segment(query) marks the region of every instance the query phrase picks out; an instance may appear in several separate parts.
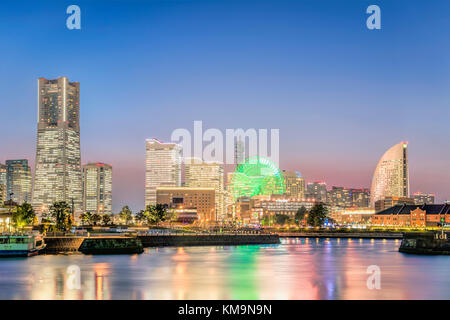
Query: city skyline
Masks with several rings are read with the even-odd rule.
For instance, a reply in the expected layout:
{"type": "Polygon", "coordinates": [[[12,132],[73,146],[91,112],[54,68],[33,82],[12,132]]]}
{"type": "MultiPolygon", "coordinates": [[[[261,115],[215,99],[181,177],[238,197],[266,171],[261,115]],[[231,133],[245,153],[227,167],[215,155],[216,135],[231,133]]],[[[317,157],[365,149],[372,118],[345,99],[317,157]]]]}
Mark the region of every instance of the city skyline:
{"type": "MultiPolygon", "coordinates": [[[[67,301],[90,301],[102,315],[118,311],[105,300],[135,305],[150,315],[159,311],[171,318],[214,319],[233,317],[285,318],[309,308],[317,314],[334,317],[343,302],[343,314],[358,313],[353,304],[366,309],[376,302],[401,301],[397,314],[413,309],[403,302],[450,300],[450,133],[447,120],[450,116],[450,0],[143,0],[92,0],[62,1],[1,0],[0,5],[1,68],[0,87],[0,223],[0,300],[61,304],[67,301]],[[316,309],[320,300],[332,308],[316,309]]],[[[136,308],[122,308],[124,313],[133,313],[136,308]]],[[[27,308],[35,314],[42,309],[27,308]]]]}
{"type": "Polygon", "coordinates": [[[194,120],[203,120],[206,128],[280,128],[280,168],[291,171],[299,170],[307,181],[326,181],[328,186],[369,188],[377,160],[388,147],[399,141],[409,140],[409,162],[411,190],[436,194],[436,203],[449,199],[448,134],[445,121],[448,115],[449,44],[441,30],[448,29],[448,21],[441,19],[438,13],[450,10],[448,2],[437,2],[431,12],[420,2],[411,7],[380,1],[383,12],[383,28],[375,33],[365,27],[365,4],[351,5],[322,1],[308,4],[283,1],[274,11],[270,3],[263,1],[256,6],[245,0],[238,3],[219,2],[206,6],[201,1],[161,4],[118,1],[108,10],[103,9],[109,2],[78,2],[83,11],[83,28],[78,31],[69,30],[64,26],[65,8],[48,3],[32,4],[33,12],[27,17],[18,17],[8,13],[21,11],[20,1],[0,3],[2,21],[15,29],[14,35],[1,31],[6,42],[16,44],[0,54],[7,77],[1,79],[2,117],[12,120],[21,115],[20,121],[6,121],[0,129],[0,162],[10,159],[28,159],[34,175],[35,157],[36,77],[56,78],[63,75],[81,83],[81,163],[104,161],[114,166],[113,211],[117,212],[124,204],[136,211],[144,207],[145,171],[143,146],[146,138],[155,137],[167,142],[175,128],[191,128],[194,120]],[[39,30],[32,24],[40,21],[39,30]],[[424,115],[434,120],[424,121],[424,115]]]}
{"type": "MultiPolygon", "coordinates": [[[[164,142],[154,138],[150,139],[146,139],[146,151],[147,155],[146,166],[146,180],[149,180],[149,169],[155,170],[153,165],[151,169],[149,165],[158,162],[158,168],[161,168],[160,160],[169,161],[167,169],[163,164],[163,177],[160,177],[156,180],[164,180],[162,184],[160,182],[152,183],[152,189],[154,194],[151,198],[155,200],[150,201],[148,195],[150,183],[148,184],[146,194],[146,204],[155,203],[156,197],[156,189],[159,187],[182,187],[180,186],[190,187],[189,182],[186,185],[186,180],[190,179],[189,169],[186,168],[195,162],[198,165],[203,163],[207,165],[216,164],[223,166],[220,162],[203,162],[203,160],[194,158],[185,158],[181,156],[182,152],[182,148],[178,144],[171,142],[164,142]],[[151,155],[150,149],[155,154],[151,155]],[[167,177],[171,181],[165,181],[167,177]],[[182,175],[182,170],[185,173],[182,175]]],[[[319,201],[334,203],[335,201],[328,199],[330,193],[338,189],[342,189],[347,192],[353,190],[367,190],[365,187],[355,188],[338,185],[327,185],[326,181],[308,181],[307,183],[298,170],[294,172],[283,170],[284,173],[292,174],[302,179],[307,188],[303,187],[306,195],[302,199],[314,198],[319,201]],[[324,197],[315,195],[313,190],[307,190],[312,186],[322,186],[324,192],[324,197]]],[[[406,156],[406,150],[407,142],[400,142],[390,148],[384,153],[379,162],[372,179],[372,190],[374,190],[374,185],[377,184],[376,177],[380,170],[379,165],[402,153],[405,160],[401,160],[402,165],[406,163],[406,170],[407,174],[405,191],[403,187],[401,192],[396,196],[405,196],[409,197],[410,193],[409,186],[409,179],[408,162],[406,156]]],[[[111,194],[112,176],[109,172],[109,202],[107,206],[107,210],[104,210],[105,206],[101,205],[102,209],[94,211],[102,211],[106,213],[110,213],[119,212],[112,210],[112,199],[111,194]]],[[[233,150],[235,159],[244,157],[245,151],[241,145],[242,141],[238,140],[233,150]]],[[[53,80],[48,80],[44,78],[39,78],[39,81],[44,81],[48,84],[55,85],[54,89],[60,85],[60,81],[69,81],[63,76],[53,80]]],[[[84,173],[82,182],[83,188],[83,194],[82,199],[84,211],[92,211],[86,208],[86,197],[84,191],[87,182],[84,178],[84,173]]],[[[81,166],[83,172],[85,167],[96,166],[100,165],[109,167],[111,169],[110,165],[100,162],[92,163],[90,162],[86,164],[83,162],[81,166]]],[[[47,122],[51,121],[51,117],[40,119],[42,129],[43,127],[49,128],[47,122]],[[44,126],[42,122],[46,122],[44,126]]],[[[79,125],[78,112],[80,111],[75,110],[72,125],[79,125]]],[[[217,187],[224,190],[227,188],[228,180],[225,184],[222,177],[222,183],[217,187]]],[[[390,191],[387,193],[381,192],[381,197],[392,196],[390,191]]],[[[28,163],[28,160],[7,160],[4,162],[23,161],[28,163]]],[[[434,202],[435,193],[429,193],[424,196],[432,196],[434,202]]],[[[415,191],[412,195],[422,195],[421,191],[415,191]]],[[[79,92],[79,83],[75,82],[77,86],[75,91],[79,92]]],[[[371,200],[370,206],[373,207],[375,200],[371,200]]],[[[62,114],[57,113],[55,119],[62,116],[62,114]]],[[[45,92],[39,89],[39,96],[45,92]]],[[[74,100],[79,100],[76,92],[74,100]]],[[[44,112],[43,114],[47,115],[51,112],[44,112]]],[[[199,184],[191,187],[201,187],[199,184]]],[[[39,101],[45,102],[40,97],[39,101]]],[[[157,175],[161,175],[160,169],[157,175]]],[[[351,201],[351,193],[348,201],[351,201]]],[[[288,183],[285,176],[285,183],[288,183]]],[[[33,190],[34,188],[34,178],[33,180],[33,190]]],[[[233,173],[230,170],[228,174],[233,173]]],[[[378,194],[377,199],[380,198],[378,194]]],[[[60,106],[58,105],[58,111],[60,106]]],[[[371,199],[374,197],[370,196],[371,199]]],[[[38,136],[39,138],[39,129],[38,136]]]]}
{"type": "MultiPolygon", "coordinates": [[[[205,163],[206,164],[214,164],[214,162],[204,162],[200,159],[192,158],[185,158],[181,156],[182,152],[182,147],[172,142],[165,143],[154,138],[150,139],[146,139],[147,149],[147,181],[149,176],[148,172],[150,161],[154,165],[156,160],[159,163],[161,159],[171,160],[169,162],[173,160],[174,164],[169,164],[169,167],[174,165],[175,167],[167,171],[170,176],[176,175],[168,180],[172,180],[175,179],[171,184],[170,181],[165,181],[168,176],[160,179],[164,180],[162,185],[159,181],[153,187],[155,193],[158,186],[171,186],[173,183],[173,187],[179,187],[183,185],[190,188],[189,183],[190,176],[189,171],[190,161],[194,163],[198,162],[197,164],[205,163]],[[159,149],[159,153],[163,152],[163,154],[157,154],[150,156],[149,150],[154,148],[159,149]],[[184,175],[182,175],[182,171],[186,171],[184,175]],[[172,149],[174,149],[175,154],[171,154],[173,153],[172,149]],[[173,172],[171,171],[176,170],[173,172]]],[[[402,196],[409,197],[409,179],[408,162],[406,156],[406,150],[407,142],[400,142],[387,150],[381,158],[375,170],[374,175],[372,179],[372,185],[371,189],[373,191],[375,185],[379,184],[379,181],[377,181],[380,170],[383,171],[382,167],[385,166],[385,162],[390,162],[395,156],[400,157],[400,154],[405,160],[398,159],[405,167],[407,177],[405,178],[406,184],[397,194],[388,190],[390,192],[382,192],[378,195],[372,196],[373,192],[371,194],[371,199],[377,197],[377,199],[371,200],[370,207],[373,207],[376,200],[383,198],[387,196],[402,196]]],[[[315,181],[313,182],[308,182],[306,185],[308,188],[303,187],[306,193],[303,199],[314,198],[317,200],[326,202],[335,203],[337,200],[332,200],[327,198],[336,190],[341,190],[347,193],[352,190],[368,190],[365,188],[350,188],[334,185],[329,185],[324,181],[315,181]],[[312,186],[322,186],[324,190],[324,200],[323,197],[313,194],[315,191],[310,190],[309,192],[307,189],[312,186]]],[[[109,202],[107,206],[107,210],[104,210],[105,206],[103,204],[101,210],[94,210],[96,211],[113,212],[111,202],[111,185],[112,177],[109,173],[109,202]]],[[[48,80],[44,78],[40,78],[39,81],[44,81],[48,84],[51,84],[55,86],[55,88],[58,87],[60,81],[68,81],[66,77],[63,76],[59,78],[54,80],[48,80]]],[[[240,158],[244,157],[245,151],[241,150],[239,152],[243,155],[238,155],[238,149],[243,148],[239,143],[243,143],[238,139],[237,143],[234,149],[234,158],[240,157],[240,158]]],[[[85,167],[100,165],[105,166],[105,163],[98,162],[94,163],[82,164],[83,171],[85,167]]],[[[39,120],[42,122],[46,122],[44,126],[41,122],[42,129],[45,125],[46,129],[50,128],[47,123],[51,120],[51,116],[44,120],[45,117],[39,120]]],[[[293,174],[298,177],[304,180],[299,171],[294,172],[283,170],[286,174],[293,174]]],[[[93,211],[86,208],[86,197],[87,196],[83,195],[83,210],[86,211],[93,211]]],[[[219,183],[218,189],[219,187],[224,191],[227,187],[223,180],[222,176],[222,184],[219,183]]],[[[75,109],[74,114],[74,123],[71,125],[76,125],[79,120],[77,117],[77,112],[75,109]]],[[[20,161],[28,163],[28,160],[6,160],[6,163],[10,162],[14,162],[20,161]]],[[[425,194],[427,200],[431,198],[427,197],[431,195],[434,203],[435,194],[425,194]]],[[[82,179],[83,188],[86,188],[87,181],[82,179]]],[[[62,115],[57,112],[55,120],[62,115]]],[[[76,82],[77,87],[76,91],[79,92],[79,83],[76,82]]],[[[42,113],[48,116],[52,112],[44,112],[42,113]]],[[[421,194],[421,192],[417,190],[413,195],[421,194]]],[[[395,169],[394,171],[404,171],[401,167],[399,170],[395,169]]],[[[45,92],[39,89],[40,95],[45,92]]],[[[348,200],[351,202],[351,192],[348,200]]],[[[80,98],[75,95],[75,100],[80,98]]],[[[39,101],[45,102],[40,97],[39,101]]],[[[107,166],[111,169],[111,165],[106,165],[107,166]]],[[[287,183],[286,176],[285,178],[285,183],[287,183]]],[[[155,203],[153,201],[146,203],[155,203]]],[[[60,109],[59,106],[55,110],[60,109]]],[[[154,196],[156,200],[156,192],[154,196]]],[[[388,163],[388,166],[391,166],[390,163],[388,163]]],[[[227,172],[232,174],[232,171],[227,172]]],[[[392,181],[387,184],[392,184],[392,181]]],[[[195,186],[200,188],[200,185],[195,186]]],[[[288,195],[289,191],[285,193],[288,195]]],[[[39,136],[39,130],[38,132],[38,138],[39,136]]],[[[221,164],[218,161],[217,164],[221,164]]],[[[29,166],[28,168],[29,172],[30,170],[29,166]]],[[[391,167],[389,170],[393,170],[391,167]]],[[[41,108],[39,106],[39,111],[41,108]]],[[[70,122],[68,120],[67,124],[70,122]]],[[[152,169],[154,170],[154,166],[152,169]]],[[[165,172],[166,170],[162,170],[165,172]]],[[[28,193],[28,197],[30,196],[28,193]]],[[[34,189],[34,182],[33,187],[34,189]]],[[[65,113],[65,107],[64,110],[65,113]]]]}

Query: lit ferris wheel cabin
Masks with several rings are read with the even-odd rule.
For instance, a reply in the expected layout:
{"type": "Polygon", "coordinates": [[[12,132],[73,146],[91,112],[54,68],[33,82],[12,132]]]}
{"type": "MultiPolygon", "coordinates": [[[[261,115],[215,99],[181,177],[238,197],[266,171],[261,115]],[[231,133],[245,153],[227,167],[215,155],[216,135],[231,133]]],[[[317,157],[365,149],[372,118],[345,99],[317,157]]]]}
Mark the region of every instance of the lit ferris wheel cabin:
{"type": "Polygon", "coordinates": [[[285,193],[285,184],[284,179],[280,170],[272,161],[264,157],[258,156],[253,156],[238,165],[231,177],[230,186],[230,190],[234,199],[241,197],[250,197],[258,195],[264,195],[281,194],[285,193]]]}

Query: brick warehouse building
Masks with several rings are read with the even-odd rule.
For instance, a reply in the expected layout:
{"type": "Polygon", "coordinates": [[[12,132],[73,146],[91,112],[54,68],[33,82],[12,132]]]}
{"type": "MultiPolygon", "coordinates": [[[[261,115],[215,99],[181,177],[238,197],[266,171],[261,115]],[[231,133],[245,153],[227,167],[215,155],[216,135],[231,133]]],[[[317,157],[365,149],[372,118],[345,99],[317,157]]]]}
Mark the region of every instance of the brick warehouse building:
{"type": "Polygon", "coordinates": [[[444,219],[445,224],[450,224],[450,204],[428,204],[416,205],[400,204],[379,212],[372,216],[372,220],[371,221],[372,225],[389,226],[401,226],[414,227],[437,226],[441,219],[444,219]]]}

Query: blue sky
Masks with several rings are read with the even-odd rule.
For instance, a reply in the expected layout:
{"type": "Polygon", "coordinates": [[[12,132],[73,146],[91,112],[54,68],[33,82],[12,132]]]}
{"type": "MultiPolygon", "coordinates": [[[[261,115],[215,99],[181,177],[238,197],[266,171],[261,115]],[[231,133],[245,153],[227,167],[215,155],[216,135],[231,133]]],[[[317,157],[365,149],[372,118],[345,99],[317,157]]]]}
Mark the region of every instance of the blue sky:
{"type": "Polygon", "coordinates": [[[81,85],[81,132],[82,162],[101,161],[114,165],[113,203],[115,211],[127,203],[136,211],[144,205],[144,172],[145,138],[152,136],[167,141],[175,128],[193,129],[193,120],[202,120],[205,128],[280,128],[280,163],[282,168],[299,170],[308,181],[325,180],[331,186],[368,187],[378,159],[389,147],[403,140],[409,141],[411,191],[435,192],[440,200],[450,199],[450,157],[448,119],[450,112],[449,1],[395,1],[255,0],[111,1],[7,1],[0,2],[1,73],[0,86],[0,116],[3,120],[0,129],[0,163],[6,159],[27,158],[34,164],[36,132],[36,86],[38,77],[55,78],[64,74],[81,85]],[[372,3],[381,7],[382,30],[367,30],[365,10],[372,3]],[[81,30],[67,30],[66,25],[66,7],[76,3],[81,9],[81,30]]]}

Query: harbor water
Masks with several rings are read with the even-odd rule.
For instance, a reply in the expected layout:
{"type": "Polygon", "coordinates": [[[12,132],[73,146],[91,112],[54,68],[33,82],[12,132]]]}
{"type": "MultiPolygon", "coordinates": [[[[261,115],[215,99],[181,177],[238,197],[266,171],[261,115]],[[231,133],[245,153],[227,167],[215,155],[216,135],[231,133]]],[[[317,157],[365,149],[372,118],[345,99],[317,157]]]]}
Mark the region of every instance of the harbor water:
{"type": "Polygon", "coordinates": [[[217,246],[146,248],[144,254],[122,255],[85,255],[78,253],[51,255],[42,255],[29,258],[5,258],[0,260],[0,299],[406,299],[450,299],[449,256],[428,256],[410,255],[398,252],[401,240],[288,238],[283,238],[280,245],[217,246]]]}

